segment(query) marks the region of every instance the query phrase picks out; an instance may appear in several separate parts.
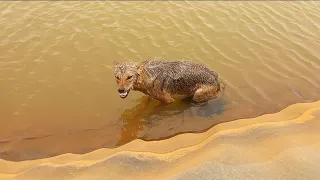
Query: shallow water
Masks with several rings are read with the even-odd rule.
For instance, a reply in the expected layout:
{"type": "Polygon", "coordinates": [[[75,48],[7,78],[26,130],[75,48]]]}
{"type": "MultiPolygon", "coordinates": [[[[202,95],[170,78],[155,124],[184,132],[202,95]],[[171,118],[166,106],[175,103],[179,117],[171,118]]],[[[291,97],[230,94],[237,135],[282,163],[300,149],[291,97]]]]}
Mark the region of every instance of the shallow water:
{"type": "Polygon", "coordinates": [[[320,96],[320,56],[319,52],[320,44],[320,3],[310,2],[156,2],[1,2],[0,30],[0,86],[2,91],[0,95],[0,158],[15,161],[48,157],[69,152],[74,153],[85,153],[103,147],[115,147],[139,138],[146,140],[165,139],[184,132],[202,132],[216,124],[241,118],[255,117],[262,114],[276,112],[293,103],[318,100],[320,96]],[[195,105],[188,100],[180,101],[165,107],[159,107],[157,101],[151,101],[141,93],[132,91],[126,99],[121,99],[118,95],[112,69],[112,61],[140,61],[150,58],[169,59],[187,59],[202,63],[218,73],[226,88],[221,98],[202,105],[195,105]]]}
{"type": "Polygon", "coordinates": [[[274,114],[268,114],[253,118],[234,121],[219,124],[202,133],[181,134],[165,140],[146,142],[138,139],[117,148],[102,148],[86,154],[65,154],[55,157],[17,162],[8,161],[0,159],[0,178],[7,180],[11,179],[20,180],[72,179],[82,180],[89,179],[151,179],[209,179],[244,179],[285,179],[312,179],[317,180],[319,176],[320,154],[320,101],[310,103],[294,104],[274,114]]]}

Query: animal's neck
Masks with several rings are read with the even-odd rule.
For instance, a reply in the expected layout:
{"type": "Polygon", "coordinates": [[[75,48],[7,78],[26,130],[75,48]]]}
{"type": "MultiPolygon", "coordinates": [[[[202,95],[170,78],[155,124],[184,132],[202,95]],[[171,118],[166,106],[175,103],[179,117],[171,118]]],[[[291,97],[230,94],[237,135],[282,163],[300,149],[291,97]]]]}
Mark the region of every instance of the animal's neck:
{"type": "Polygon", "coordinates": [[[142,88],[142,83],[143,85],[142,80],[140,76],[140,75],[137,74],[136,77],[136,79],[133,85],[133,90],[134,90],[140,91],[142,88]]]}
{"type": "Polygon", "coordinates": [[[146,75],[144,71],[145,70],[145,66],[142,64],[146,62],[144,62],[141,64],[142,63],[138,64],[137,63],[136,79],[134,84],[133,85],[133,90],[139,91],[144,93],[147,94],[148,94],[148,90],[149,86],[148,79],[149,79],[146,75]]]}
{"type": "Polygon", "coordinates": [[[147,93],[148,90],[147,85],[149,83],[145,82],[145,78],[140,75],[137,73],[135,82],[134,82],[133,86],[133,90],[138,91],[145,93],[147,93]]]}

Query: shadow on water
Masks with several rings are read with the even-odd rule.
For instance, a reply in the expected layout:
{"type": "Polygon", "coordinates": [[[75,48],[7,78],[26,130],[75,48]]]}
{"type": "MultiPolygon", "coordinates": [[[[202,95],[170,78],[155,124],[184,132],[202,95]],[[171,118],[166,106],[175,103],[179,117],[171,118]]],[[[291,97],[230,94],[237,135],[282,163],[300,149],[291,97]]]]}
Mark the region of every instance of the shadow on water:
{"type": "MultiPolygon", "coordinates": [[[[192,100],[192,98],[177,99],[175,102],[167,105],[162,104],[156,100],[151,99],[147,96],[142,96],[138,101],[137,105],[130,109],[126,109],[122,114],[120,118],[123,122],[120,139],[116,146],[120,146],[129,142],[135,139],[142,137],[141,132],[142,134],[145,128],[149,128],[149,129],[162,123],[167,123],[163,120],[171,118],[175,116],[179,116],[183,119],[192,117],[195,122],[201,118],[211,118],[214,122],[214,116],[222,114],[224,112],[225,108],[224,108],[227,102],[222,97],[210,100],[206,102],[201,103],[197,103],[192,100]]],[[[175,135],[169,135],[165,137],[161,137],[161,139],[167,139],[175,135]]],[[[151,140],[159,140],[153,138],[151,140]]]]}
{"type": "MultiPolygon", "coordinates": [[[[0,159],[12,161],[18,161],[45,158],[51,157],[65,153],[70,153],[81,154],[90,152],[103,147],[110,148],[114,148],[125,144],[136,139],[153,140],[157,140],[169,138],[182,133],[189,133],[185,131],[170,132],[171,129],[183,126],[191,122],[192,126],[207,117],[211,121],[216,121],[215,116],[224,113],[225,100],[221,98],[211,100],[205,103],[195,103],[189,98],[178,100],[171,104],[167,105],[163,105],[147,96],[144,96],[137,100],[137,104],[132,108],[124,111],[121,116],[120,131],[120,135],[115,135],[112,138],[113,132],[110,128],[119,128],[119,126],[110,126],[110,124],[96,129],[87,129],[83,131],[77,131],[60,136],[51,135],[42,137],[24,139],[18,143],[25,143],[26,148],[22,149],[10,149],[0,152],[0,159]],[[60,139],[65,137],[64,141],[73,143],[67,144],[62,144],[59,146],[66,146],[61,150],[57,150],[52,146],[48,145],[46,149],[41,149],[36,146],[34,148],[35,141],[43,143],[49,142],[55,140],[55,138],[60,139]],[[87,137],[93,137],[98,139],[94,142],[90,143],[87,148],[82,142],[89,143],[87,137]],[[77,138],[82,136],[84,140],[77,143],[77,138]],[[109,141],[104,138],[109,137],[115,141],[109,141]],[[153,134],[149,138],[145,135],[149,133],[153,134]]],[[[3,148],[7,144],[12,143],[9,141],[2,141],[0,144],[3,148]]]]}

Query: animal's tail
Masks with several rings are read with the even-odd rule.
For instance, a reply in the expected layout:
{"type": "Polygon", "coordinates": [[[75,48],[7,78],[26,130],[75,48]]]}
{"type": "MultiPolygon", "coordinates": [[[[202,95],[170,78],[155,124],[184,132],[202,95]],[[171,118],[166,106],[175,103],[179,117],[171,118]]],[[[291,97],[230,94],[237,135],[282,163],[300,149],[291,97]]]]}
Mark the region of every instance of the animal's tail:
{"type": "Polygon", "coordinates": [[[225,88],[226,87],[224,83],[220,81],[219,84],[218,97],[220,97],[224,94],[225,88]]]}
{"type": "Polygon", "coordinates": [[[225,84],[224,83],[220,81],[220,90],[223,91],[224,91],[225,88],[225,84]]]}

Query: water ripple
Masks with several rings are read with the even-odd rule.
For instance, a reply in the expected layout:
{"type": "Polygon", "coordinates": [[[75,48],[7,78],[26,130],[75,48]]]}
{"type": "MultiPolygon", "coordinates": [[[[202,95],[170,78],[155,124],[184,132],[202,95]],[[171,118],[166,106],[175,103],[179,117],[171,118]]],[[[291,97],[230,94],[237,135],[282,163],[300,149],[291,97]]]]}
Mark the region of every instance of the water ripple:
{"type": "MultiPolygon", "coordinates": [[[[320,76],[317,76],[320,68],[320,35],[319,31],[320,25],[319,2],[239,2],[235,3],[225,2],[210,3],[206,2],[179,1],[167,2],[58,2],[31,2],[27,4],[19,2],[5,2],[0,4],[0,29],[0,48],[3,52],[0,56],[0,85],[4,91],[0,95],[0,106],[8,112],[0,117],[7,126],[19,137],[27,139],[29,148],[43,148],[33,132],[39,130],[48,131],[48,134],[55,134],[55,130],[65,134],[76,126],[80,131],[87,129],[101,129],[100,125],[110,122],[119,122],[119,118],[125,109],[135,114],[143,113],[152,114],[152,106],[135,111],[135,107],[143,106],[146,102],[138,100],[141,94],[132,92],[126,100],[119,100],[113,74],[113,60],[125,61],[130,60],[140,61],[150,58],[158,57],[162,59],[187,59],[206,64],[217,72],[227,88],[222,99],[230,104],[217,108],[225,110],[220,114],[204,119],[194,116],[181,118],[181,111],[176,119],[172,114],[156,115],[161,121],[149,121],[147,125],[140,123],[144,120],[132,118],[132,122],[110,127],[109,131],[114,137],[101,138],[97,144],[108,146],[106,140],[121,136],[122,140],[112,139],[113,145],[123,141],[128,142],[135,138],[156,139],[169,137],[184,132],[198,132],[207,128],[217,122],[221,122],[249,116],[255,116],[262,112],[277,111],[292,103],[319,99],[320,76]],[[44,122],[52,124],[51,128],[41,123],[44,122]]],[[[73,144],[68,139],[64,143],[57,137],[51,137],[52,143],[73,144]]],[[[94,135],[98,137],[105,136],[100,132],[94,135]]],[[[12,151],[18,150],[12,145],[12,151]]],[[[185,112],[193,111],[187,108],[185,112]]]]}

